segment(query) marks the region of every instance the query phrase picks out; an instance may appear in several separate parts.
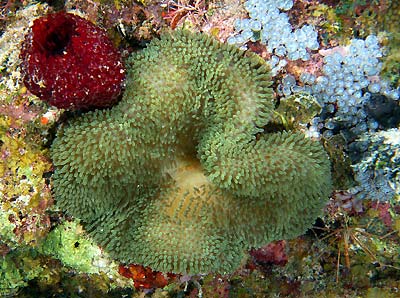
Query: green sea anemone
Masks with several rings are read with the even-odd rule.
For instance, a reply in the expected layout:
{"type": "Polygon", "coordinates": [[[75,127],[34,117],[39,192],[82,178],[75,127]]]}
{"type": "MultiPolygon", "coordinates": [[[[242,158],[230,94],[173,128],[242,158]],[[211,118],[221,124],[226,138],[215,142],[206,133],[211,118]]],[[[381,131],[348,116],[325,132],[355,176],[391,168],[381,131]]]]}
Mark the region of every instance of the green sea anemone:
{"type": "Polygon", "coordinates": [[[177,30],[151,42],[146,49],[131,56],[127,64],[127,84],[123,100],[112,109],[90,112],[72,121],[59,131],[51,150],[55,167],[54,190],[58,206],[86,222],[86,228],[98,243],[121,262],[141,264],[160,271],[192,274],[212,272],[231,272],[238,266],[246,251],[252,247],[259,247],[273,240],[291,238],[303,233],[311,225],[322,209],[331,189],[330,164],[322,146],[299,133],[289,132],[264,133],[263,128],[269,123],[274,107],[269,70],[264,61],[254,54],[220,43],[208,36],[177,30]]]}

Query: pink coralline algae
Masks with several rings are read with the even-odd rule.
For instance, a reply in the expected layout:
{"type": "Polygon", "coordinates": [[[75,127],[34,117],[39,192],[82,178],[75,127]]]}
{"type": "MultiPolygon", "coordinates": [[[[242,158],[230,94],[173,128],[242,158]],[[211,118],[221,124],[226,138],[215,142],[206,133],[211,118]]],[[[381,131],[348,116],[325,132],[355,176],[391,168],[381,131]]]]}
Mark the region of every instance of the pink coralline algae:
{"type": "Polygon", "coordinates": [[[118,51],[114,46],[104,31],[87,20],[73,14],[62,12],[58,12],[35,20],[30,32],[26,37],[22,47],[21,54],[22,62],[21,66],[25,85],[30,91],[41,99],[58,108],[75,109],[83,109],[105,107],[111,106],[116,102],[121,91],[125,76],[125,69],[118,51]]]}

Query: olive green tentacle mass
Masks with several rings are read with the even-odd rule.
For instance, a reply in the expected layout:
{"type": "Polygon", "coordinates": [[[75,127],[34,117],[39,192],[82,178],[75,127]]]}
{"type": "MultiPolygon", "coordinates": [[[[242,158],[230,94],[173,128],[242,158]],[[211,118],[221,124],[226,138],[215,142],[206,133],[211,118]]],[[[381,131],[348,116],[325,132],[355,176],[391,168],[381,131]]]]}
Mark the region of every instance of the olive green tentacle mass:
{"type": "Polygon", "coordinates": [[[267,125],[274,108],[268,68],[262,59],[255,55],[218,42],[208,36],[181,31],[176,31],[151,42],[146,49],[134,54],[129,58],[126,88],[122,101],[111,109],[86,113],[60,130],[52,147],[52,156],[55,167],[54,188],[57,204],[70,214],[83,220],[94,239],[115,258],[123,262],[141,264],[160,271],[192,274],[212,272],[225,273],[235,270],[248,248],[261,246],[273,240],[294,237],[304,232],[320,213],[331,189],[330,164],[322,146],[299,133],[289,132],[264,133],[262,128],[267,125]]]}

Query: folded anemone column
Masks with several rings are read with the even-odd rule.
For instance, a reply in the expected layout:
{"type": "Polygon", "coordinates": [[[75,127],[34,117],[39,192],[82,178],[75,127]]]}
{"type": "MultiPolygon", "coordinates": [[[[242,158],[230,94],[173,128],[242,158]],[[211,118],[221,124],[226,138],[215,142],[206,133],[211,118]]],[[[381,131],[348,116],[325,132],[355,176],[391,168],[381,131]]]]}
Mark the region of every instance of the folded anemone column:
{"type": "Polygon", "coordinates": [[[211,272],[225,273],[234,271],[250,247],[259,247],[273,240],[294,237],[303,233],[315,220],[327,199],[331,188],[330,165],[322,146],[298,133],[288,132],[264,133],[262,127],[267,125],[274,107],[269,71],[264,61],[256,55],[216,41],[208,36],[181,31],[176,31],[151,42],[146,49],[132,55],[127,63],[126,91],[121,102],[110,110],[86,113],[60,130],[52,148],[52,154],[55,167],[54,190],[57,202],[65,211],[85,221],[87,229],[98,243],[115,258],[123,262],[147,265],[158,271],[193,274],[211,272]]]}

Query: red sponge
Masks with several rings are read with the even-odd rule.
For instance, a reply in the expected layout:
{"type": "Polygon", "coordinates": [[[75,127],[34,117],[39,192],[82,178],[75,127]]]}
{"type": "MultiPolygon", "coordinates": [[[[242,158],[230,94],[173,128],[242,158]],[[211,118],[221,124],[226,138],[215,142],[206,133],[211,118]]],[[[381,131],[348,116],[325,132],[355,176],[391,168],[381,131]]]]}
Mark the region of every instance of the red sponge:
{"type": "Polygon", "coordinates": [[[84,109],[111,106],[116,102],[121,91],[125,75],[125,69],[118,51],[109,39],[104,31],[88,21],[78,16],[63,12],[58,12],[35,20],[30,32],[26,37],[21,50],[22,72],[25,85],[31,92],[43,100],[59,108],[74,109],[84,109]]]}

